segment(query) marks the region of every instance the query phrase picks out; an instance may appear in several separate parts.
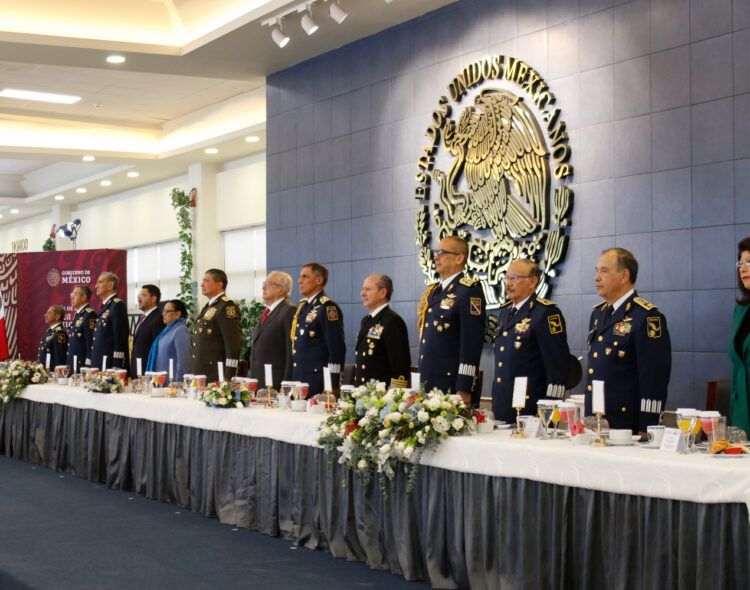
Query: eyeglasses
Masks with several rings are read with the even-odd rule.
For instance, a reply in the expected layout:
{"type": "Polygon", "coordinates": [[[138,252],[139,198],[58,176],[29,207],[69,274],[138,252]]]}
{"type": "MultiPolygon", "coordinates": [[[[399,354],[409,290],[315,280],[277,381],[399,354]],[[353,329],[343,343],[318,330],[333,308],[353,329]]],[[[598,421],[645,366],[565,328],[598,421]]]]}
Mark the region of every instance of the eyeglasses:
{"type": "Polygon", "coordinates": [[[169,313],[174,313],[178,311],[173,309],[168,309],[164,308],[161,313],[163,314],[161,315],[165,315],[169,313]]]}
{"type": "Polygon", "coordinates": [[[508,274],[505,276],[505,280],[515,280],[523,278],[531,278],[531,275],[522,275],[512,274],[508,274]]]}
{"type": "Polygon", "coordinates": [[[262,284],[263,288],[264,287],[274,286],[282,288],[284,286],[277,283],[266,281],[265,280],[262,284]]]}
{"type": "Polygon", "coordinates": [[[433,255],[436,256],[441,256],[446,254],[459,255],[459,253],[445,250],[443,249],[434,249],[433,251],[433,255]]]}
{"type": "Polygon", "coordinates": [[[735,266],[739,269],[743,267],[743,266],[750,267],[750,259],[747,259],[743,261],[742,260],[737,262],[735,266]]]}

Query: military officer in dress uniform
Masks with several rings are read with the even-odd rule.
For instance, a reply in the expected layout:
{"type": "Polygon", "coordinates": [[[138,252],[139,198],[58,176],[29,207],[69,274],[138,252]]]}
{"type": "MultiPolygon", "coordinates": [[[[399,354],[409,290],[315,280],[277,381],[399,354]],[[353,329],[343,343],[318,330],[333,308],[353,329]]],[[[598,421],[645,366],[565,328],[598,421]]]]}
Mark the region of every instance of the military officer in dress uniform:
{"type": "Polygon", "coordinates": [[[516,412],[512,406],[512,401],[515,377],[528,377],[526,401],[526,410],[536,413],[536,402],[544,396],[561,399],[564,395],[569,366],[569,349],[566,336],[565,321],[559,309],[553,302],[537,297],[536,292],[542,273],[537,264],[531,260],[521,259],[510,264],[505,279],[508,302],[503,305],[499,314],[494,348],[495,368],[495,378],[492,391],[492,408],[496,419],[511,422],[515,421],[516,412]]]}
{"type": "Polygon", "coordinates": [[[68,345],[67,364],[73,373],[74,367],[78,373],[81,367],[91,365],[90,356],[93,343],[93,335],[98,315],[90,305],[91,289],[86,285],[77,285],[71,294],[71,303],[75,311],[68,338],[68,345]]]}
{"type": "Polygon", "coordinates": [[[192,362],[191,372],[198,375],[206,375],[209,382],[218,381],[218,363],[222,361],[225,380],[235,376],[238,366],[242,337],[240,310],[232,300],[224,294],[228,281],[225,271],[218,269],[209,269],[204,275],[201,285],[202,292],[209,300],[200,313],[191,331],[192,362]]]}
{"type": "Polygon", "coordinates": [[[125,302],[116,295],[119,278],[112,272],[103,272],[96,281],[96,294],[103,302],[98,315],[92,340],[91,357],[91,366],[101,369],[103,368],[103,357],[107,356],[106,368],[119,368],[128,369],[129,358],[128,351],[129,329],[125,302]]]}
{"type": "Polygon", "coordinates": [[[590,416],[592,409],[592,380],[604,380],[606,417],[611,428],[629,428],[636,432],[645,432],[648,425],[657,424],[665,405],[671,369],[671,345],[666,321],[655,305],[637,296],[634,286],[637,277],[638,263],[630,252],[621,248],[613,248],[603,252],[597,264],[595,279],[597,292],[605,300],[594,307],[590,320],[588,338],[588,383],[585,400],[585,413],[590,416]]]}
{"type": "Polygon", "coordinates": [[[41,341],[38,351],[38,362],[45,366],[49,371],[54,371],[55,367],[66,364],[68,344],[68,336],[62,325],[62,321],[65,315],[65,310],[62,306],[54,305],[49,307],[45,315],[45,322],[49,326],[41,341]],[[50,354],[50,360],[47,365],[47,355],[50,354]]]}
{"type": "Polygon", "coordinates": [[[389,275],[377,274],[369,276],[364,280],[361,295],[364,305],[370,312],[362,320],[360,330],[357,338],[355,354],[356,358],[355,366],[354,385],[360,385],[366,383],[372,379],[388,384],[393,387],[408,388],[411,362],[407,327],[402,318],[388,306],[393,292],[393,284],[389,275]]]}
{"type": "MultiPolygon", "coordinates": [[[[441,280],[428,288],[423,295],[418,308],[419,317],[420,345],[419,373],[427,391],[436,387],[444,392],[458,393],[469,405],[475,380],[478,375],[486,318],[486,309],[484,295],[478,282],[464,275],[463,271],[468,257],[468,243],[455,235],[442,239],[434,251],[435,266],[441,280]]],[[[479,392],[475,392],[474,403],[478,402],[479,392]]]]}
{"type": "Polygon", "coordinates": [[[323,265],[314,262],[307,264],[302,268],[298,282],[300,293],[303,297],[298,306],[292,325],[293,380],[309,383],[308,398],[324,391],[323,366],[330,369],[333,389],[337,390],[346,352],[342,313],[338,305],[325,294],[324,289],[328,279],[328,271],[323,265]]]}

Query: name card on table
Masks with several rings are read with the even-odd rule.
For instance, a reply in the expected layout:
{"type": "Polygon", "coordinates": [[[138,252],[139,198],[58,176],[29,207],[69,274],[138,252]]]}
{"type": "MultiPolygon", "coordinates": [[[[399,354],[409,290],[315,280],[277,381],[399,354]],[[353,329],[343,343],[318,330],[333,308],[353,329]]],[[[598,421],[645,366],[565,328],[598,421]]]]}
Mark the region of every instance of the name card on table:
{"type": "Polygon", "coordinates": [[[324,366],[323,369],[324,387],[324,391],[331,392],[333,391],[331,373],[330,367],[324,366]]]}
{"type": "Polygon", "coordinates": [[[666,428],[662,440],[659,450],[664,451],[678,453],[685,449],[685,441],[681,431],[677,428],[666,428]]]}
{"type": "Polygon", "coordinates": [[[528,382],[528,377],[516,377],[514,381],[514,386],[512,400],[512,407],[517,408],[521,408],[525,407],[526,399],[526,394],[528,382]]]}
{"type": "Polygon", "coordinates": [[[265,384],[266,388],[272,388],[273,384],[272,364],[264,364],[265,384]]]}
{"type": "Polygon", "coordinates": [[[45,369],[48,371],[50,370],[51,358],[51,354],[47,352],[46,357],[45,369]]]}
{"type": "Polygon", "coordinates": [[[592,380],[592,411],[594,414],[598,413],[605,414],[605,404],[604,381],[598,380],[592,380]]]}
{"type": "Polygon", "coordinates": [[[141,377],[143,373],[142,372],[142,358],[138,357],[136,359],[136,364],[137,368],[136,372],[138,377],[141,377]]]}
{"type": "Polygon", "coordinates": [[[222,383],[224,382],[224,364],[222,361],[218,361],[220,362],[217,362],[218,376],[218,381],[222,383]]]}
{"type": "Polygon", "coordinates": [[[415,391],[419,390],[420,384],[421,375],[417,372],[412,372],[411,375],[411,389],[415,391]]]}
{"type": "Polygon", "coordinates": [[[543,438],[544,434],[544,430],[542,422],[540,418],[536,416],[520,416],[523,426],[523,431],[527,438],[543,438]]]}

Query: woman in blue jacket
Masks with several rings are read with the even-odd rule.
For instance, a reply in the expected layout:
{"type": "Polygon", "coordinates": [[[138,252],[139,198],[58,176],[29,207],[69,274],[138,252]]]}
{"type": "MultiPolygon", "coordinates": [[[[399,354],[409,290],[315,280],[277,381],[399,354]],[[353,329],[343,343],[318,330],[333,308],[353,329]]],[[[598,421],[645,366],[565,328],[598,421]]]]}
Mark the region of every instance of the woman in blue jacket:
{"type": "Polygon", "coordinates": [[[162,317],[165,327],[152,344],[147,365],[147,371],[169,371],[169,360],[173,358],[174,372],[173,381],[182,381],[183,375],[189,372],[190,362],[190,337],[185,321],[187,311],[183,302],[177,299],[166,301],[162,310],[162,317]]]}

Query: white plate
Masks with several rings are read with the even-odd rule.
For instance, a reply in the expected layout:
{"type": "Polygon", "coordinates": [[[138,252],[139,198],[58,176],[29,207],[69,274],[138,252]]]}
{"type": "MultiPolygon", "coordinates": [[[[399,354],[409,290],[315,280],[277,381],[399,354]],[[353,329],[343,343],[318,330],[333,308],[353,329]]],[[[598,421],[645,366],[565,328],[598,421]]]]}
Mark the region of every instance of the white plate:
{"type": "Polygon", "coordinates": [[[710,457],[721,459],[727,459],[740,458],[747,457],[748,455],[744,453],[738,454],[730,454],[718,453],[716,454],[709,454],[710,457]]]}
{"type": "Polygon", "coordinates": [[[610,445],[613,446],[633,446],[636,442],[632,440],[620,443],[616,442],[610,440],[610,445]]]}
{"type": "Polygon", "coordinates": [[[641,442],[637,444],[642,448],[647,449],[659,449],[661,445],[657,444],[653,444],[648,442],[641,442]]]}

